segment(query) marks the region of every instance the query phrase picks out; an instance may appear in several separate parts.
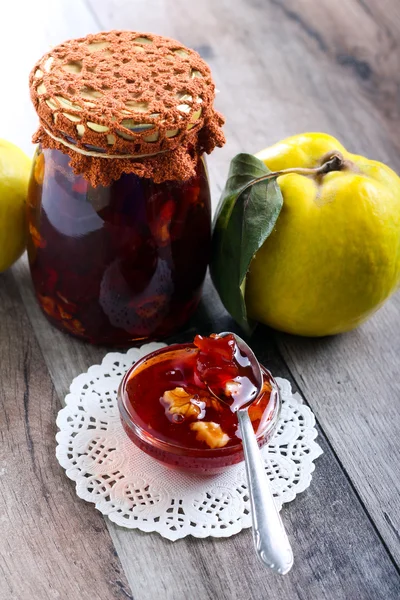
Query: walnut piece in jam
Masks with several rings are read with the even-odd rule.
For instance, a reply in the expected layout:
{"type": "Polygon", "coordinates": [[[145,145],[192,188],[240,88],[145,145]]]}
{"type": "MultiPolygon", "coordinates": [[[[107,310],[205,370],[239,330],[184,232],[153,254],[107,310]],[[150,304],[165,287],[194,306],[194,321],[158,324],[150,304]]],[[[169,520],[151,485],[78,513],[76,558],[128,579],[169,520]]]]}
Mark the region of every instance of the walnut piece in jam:
{"type": "Polygon", "coordinates": [[[192,431],[196,431],[196,439],[200,441],[204,441],[210,448],[218,448],[223,447],[227,444],[229,440],[229,436],[223,432],[221,427],[218,423],[201,421],[199,422],[191,423],[190,427],[192,431]]]}
{"type": "MultiPolygon", "coordinates": [[[[194,343],[187,346],[172,346],[143,362],[140,368],[126,381],[126,408],[133,421],[147,432],[163,442],[190,449],[213,449],[236,446],[239,442],[237,417],[234,412],[240,407],[240,399],[244,397],[249,398],[256,388],[253,372],[248,358],[240,352],[232,335],[222,337],[214,334],[209,337],[196,336],[194,343]],[[211,394],[209,386],[216,392],[225,401],[220,401],[211,394]]],[[[257,434],[268,425],[268,417],[264,419],[270,399],[272,388],[269,380],[265,377],[262,392],[249,408],[249,414],[257,434]]]]}

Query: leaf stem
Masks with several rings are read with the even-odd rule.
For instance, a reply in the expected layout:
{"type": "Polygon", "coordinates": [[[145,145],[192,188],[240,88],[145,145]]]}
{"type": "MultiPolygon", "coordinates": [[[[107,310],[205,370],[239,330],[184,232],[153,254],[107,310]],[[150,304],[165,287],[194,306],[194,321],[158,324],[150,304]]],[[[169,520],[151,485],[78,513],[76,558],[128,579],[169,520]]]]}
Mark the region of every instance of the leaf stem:
{"type": "Polygon", "coordinates": [[[269,173],[254,179],[247,184],[241,191],[242,194],[247,189],[257,183],[287,174],[298,174],[318,178],[330,172],[343,170],[350,167],[350,162],[345,160],[343,156],[340,152],[333,152],[335,153],[330,153],[324,157],[324,161],[320,166],[313,168],[309,168],[295,167],[269,173]]]}

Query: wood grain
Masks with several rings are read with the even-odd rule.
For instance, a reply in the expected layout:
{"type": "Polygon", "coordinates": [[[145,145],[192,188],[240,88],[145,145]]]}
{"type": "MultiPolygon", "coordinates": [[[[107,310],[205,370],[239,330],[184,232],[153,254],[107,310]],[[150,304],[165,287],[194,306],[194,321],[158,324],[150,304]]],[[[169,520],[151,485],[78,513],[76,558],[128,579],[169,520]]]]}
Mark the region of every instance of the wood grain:
{"type": "Polygon", "coordinates": [[[400,405],[399,359],[400,353],[400,298],[398,294],[377,316],[356,331],[333,339],[307,340],[281,335],[277,336],[278,345],[294,377],[298,383],[332,443],[339,458],[396,560],[400,562],[400,451],[399,447],[400,431],[399,409],[400,405]]]}
{"type": "Polygon", "coordinates": [[[125,599],[130,597],[129,588],[101,515],[76,497],[73,485],[66,478],[55,457],[55,420],[59,405],[51,380],[11,274],[0,275],[0,484],[0,599],[5,600],[38,600],[76,598],[91,600],[125,599]]]}
{"type": "MultiPolygon", "coordinates": [[[[278,578],[258,564],[253,550],[250,530],[226,540],[200,540],[189,538],[172,543],[157,535],[125,530],[109,522],[108,527],[131,588],[134,600],[152,600],[162,594],[167,600],[186,600],[190,598],[227,600],[244,598],[259,600],[278,598],[290,600],[346,600],[354,598],[366,600],[389,599],[397,600],[400,583],[399,574],[353,490],[352,486],[322,434],[319,440],[325,453],[319,460],[310,490],[285,507],[283,514],[296,558],[296,565],[292,572],[284,578],[278,578]]],[[[56,390],[62,401],[74,376],[101,361],[107,350],[82,343],[52,328],[44,318],[34,298],[26,262],[22,260],[13,270],[24,296],[24,302],[41,347],[56,390]]],[[[206,333],[217,330],[232,329],[233,323],[221,305],[209,281],[200,309],[186,331],[169,341],[192,340],[195,331],[206,333]]],[[[253,339],[253,346],[261,360],[270,366],[275,374],[290,378],[270,338],[260,333],[253,339]]]]}
{"type": "MultiPolygon", "coordinates": [[[[3,119],[1,134],[28,149],[35,121],[24,82],[32,62],[52,44],[99,29],[128,28],[169,35],[198,50],[211,66],[219,91],[216,105],[227,116],[227,145],[209,158],[214,207],[225,180],[230,158],[241,150],[253,152],[285,136],[308,130],[323,130],[337,136],[349,149],[385,161],[400,172],[398,103],[400,7],[395,0],[346,0],[340,3],[285,0],[204,0],[190,3],[180,0],[74,0],[73,6],[66,0],[37,0],[24,6],[24,20],[18,2],[10,4],[8,18],[0,21],[0,50],[13,60],[3,61],[3,78],[12,82],[13,94],[2,95],[1,108],[11,119],[3,119]],[[19,52],[19,38],[30,52],[19,52]]],[[[200,598],[204,599],[363,600],[400,597],[399,576],[391,557],[400,562],[398,373],[400,340],[399,298],[395,298],[366,325],[354,333],[328,340],[302,340],[260,329],[251,343],[260,357],[279,375],[288,377],[299,387],[319,419],[324,455],[318,461],[310,490],[283,509],[296,556],[295,568],[287,577],[278,579],[255,564],[249,530],[228,540],[182,540],[173,544],[158,537],[107,525],[127,577],[135,600],[200,598]]],[[[74,488],[54,462],[54,419],[58,400],[62,400],[73,377],[101,359],[107,350],[87,346],[51,328],[35,303],[25,259],[12,270],[41,349],[41,355],[9,275],[0,278],[0,351],[2,375],[0,403],[7,392],[7,411],[2,404],[0,438],[13,445],[14,461],[23,466],[30,497],[23,506],[32,524],[30,532],[21,531],[13,497],[23,493],[15,470],[2,474],[0,492],[12,508],[6,516],[0,512],[0,567],[6,576],[0,579],[1,600],[131,597],[110,546],[102,520],[92,507],[75,498],[74,488]],[[28,376],[31,402],[24,406],[24,359],[28,376]],[[3,414],[15,431],[13,439],[4,436],[3,414]],[[30,448],[35,449],[35,472],[30,448]],[[26,429],[25,412],[31,425],[26,429]],[[55,395],[43,359],[55,388],[55,395]]],[[[188,340],[196,330],[228,329],[233,326],[208,286],[202,306],[183,337],[188,340]]]]}
{"type": "Polygon", "coordinates": [[[21,0],[8,3],[5,13],[0,20],[0,53],[2,57],[2,92],[0,100],[1,114],[1,123],[0,136],[20,146],[30,157],[33,153],[32,136],[38,125],[38,119],[29,97],[28,79],[30,71],[37,60],[53,46],[73,37],[79,37],[98,30],[98,26],[82,0],[74,0],[72,4],[67,0],[34,0],[21,0]]]}
{"type": "Polygon", "coordinates": [[[392,138],[399,152],[400,144],[398,137],[400,109],[398,98],[398,89],[400,82],[400,46],[399,42],[400,20],[400,4],[389,0],[377,2],[373,0],[346,1],[338,3],[326,2],[311,3],[306,0],[271,0],[273,5],[280,11],[284,19],[291,22],[299,35],[303,36],[305,43],[313,41],[316,48],[333,64],[337,64],[341,70],[357,82],[361,93],[378,109],[393,129],[392,138]]]}

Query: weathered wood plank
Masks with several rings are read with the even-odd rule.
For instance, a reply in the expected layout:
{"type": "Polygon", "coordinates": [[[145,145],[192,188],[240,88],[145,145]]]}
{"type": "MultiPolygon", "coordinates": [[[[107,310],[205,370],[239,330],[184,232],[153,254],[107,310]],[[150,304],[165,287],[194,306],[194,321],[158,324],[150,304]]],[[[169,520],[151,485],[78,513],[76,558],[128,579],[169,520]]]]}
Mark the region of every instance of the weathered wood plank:
{"type": "MultiPolygon", "coordinates": [[[[198,540],[190,538],[171,543],[157,535],[125,530],[108,523],[110,532],[133,593],[134,600],[153,600],[162,594],[168,600],[186,600],[192,598],[227,600],[246,598],[253,600],[280,598],[284,600],[346,600],[359,597],[364,600],[397,599],[400,586],[400,577],[346,477],[323,436],[319,440],[325,453],[318,461],[311,489],[284,508],[284,517],[296,557],[295,569],[284,578],[278,578],[258,564],[253,550],[250,530],[226,540],[198,540]]],[[[72,378],[93,364],[99,363],[107,350],[84,344],[52,328],[43,316],[34,298],[26,262],[22,259],[13,270],[24,296],[24,301],[60,400],[64,398],[72,378]]],[[[192,320],[187,331],[175,337],[173,341],[190,340],[197,329],[205,333],[217,329],[229,329],[233,325],[220,304],[212,287],[208,284],[202,305],[196,318],[192,320]]],[[[290,378],[269,338],[260,333],[254,340],[253,345],[261,360],[270,366],[275,374],[290,378]]]]}
{"type": "MultiPolygon", "coordinates": [[[[298,34],[302,36],[306,45],[313,43],[330,62],[337,65],[358,83],[360,89],[363,93],[385,118],[393,129],[394,134],[399,131],[399,113],[398,88],[400,81],[400,46],[399,42],[400,20],[400,4],[392,0],[385,0],[378,2],[371,0],[347,0],[339,3],[325,2],[311,3],[306,0],[272,0],[272,4],[280,11],[285,20],[291,21],[298,34]]],[[[392,139],[400,151],[400,141],[395,134],[392,139]]]]}
{"type": "Polygon", "coordinates": [[[53,46],[72,37],[79,37],[98,30],[98,26],[82,0],[74,0],[73,4],[67,0],[35,0],[35,2],[8,2],[6,14],[0,19],[0,51],[2,58],[2,92],[0,103],[2,117],[0,136],[18,145],[29,155],[33,154],[31,138],[37,127],[38,119],[29,97],[28,79],[30,71],[36,61],[53,46]]]}
{"type": "MultiPolygon", "coordinates": [[[[343,46],[346,53],[361,59],[360,55],[347,51],[352,38],[357,39],[357,49],[364,33],[372,49],[375,41],[385,39],[384,27],[397,28],[385,14],[386,7],[396,8],[393,0],[374,6],[372,0],[358,2],[372,12],[377,25],[373,32],[354,17],[357,1],[348,0],[333,35],[328,17],[311,22],[313,8],[303,0],[300,10],[309,12],[303,17],[293,2],[249,0],[186,3],[181,0],[138,0],[134,3],[123,0],[87,2],[96,18],[89,26],[86,13],[66,10],[62,19],[66,24],[60,37],[54,34],[54,42],[95,29],[116,27],[151,30],[175,37],[198,49],[212,66],[220,91],[217,103],[229,120],[226,128],[228,143],[224,149],[214,153],[209,162],[215,202],[225,177],[230,157],[240,150],[253,151],[296,131],[321,129],[337,135],[352,149],[369,154],[399,168],[398,141],[398,123],[388,118],[388,101],[378,101],[371,93],[372,87],[379,87],[383,95],[391,75],[382,84],[375,62],[373,85],[354,74],[359,67],[333,59],[343,46]]],[[[298,599],[398,598],[399,582],[379,539],[329,448],[324,444],[326,453],[319,461],[310,492],[301,496],[284,510],[289,530],[295,540],[296,568],[288,577],[278,580],[255,565],[249,532],[221,542],[186,540],[172,544],[155,536],[129,532],[110,526],[110,531],[137,600],[163,596],[176,600],[193,596],[201,598],[277,598],[298,599]]],[[[397,550],[389,527],[396,509],[390,505],[397,496],[372,498],[381,478],[389,493],[393,491],[386,471],[380,472],[380,456],[368,456],[373,474],[366,468],[364,435],[372,436],[373,426],[361,427],[348,400],[344,405],[346,418],[340,428],[335,418],[329,425],[324,420],[333,418],[325,409],[324,380],[301,359],[305,351],[310,362],[318,355],[319,365],[326,367],[331,352],[325,347],[304,349],[301,341],[277,338],[281,349],[329,434],[330,440],[393,553],[397,550]],[[342,435],[351,442],[349,453],[340,443],[338,453],[337,440],[342,435]],[[372,493],[365,492],[367,474],[372,477],[372,493]],[[386,516],[383,523],[377,510],[379,503],[386,516]],[[306,385],[300,376],[304,372],[306,385]]],[[[14,271],[59,396],[63,397],[73,376],[100,360],[105,350],[88,347],[51,329],[34,304],[25,267],[22,262],[14,271]]],[[[33,12],[43,16],[41,0],[25,16],[26,28],[23,37],[32,52],[43,28],[52,34],[60,27],[60,13],[48,12],[53,16],[41,30],[33,12]]],[[[10,139],[27,146],[32,127],[19,100],[22,90],[8,107],[7,114],[18,114],[19,127],[16,139],[14,122],[10,121],[10,139]]],[[[274,352],[266,333],[262,331],[254,342],[261,358],[273,361],[274,352]]],[[[376,351],[370,357],[364,354],[358,367],[362,373],[369,362],[380,359],[376,351]]],[[[201,311],[202,320],[197,322],[205,331],[207,316],[211,315],[211,303],[201,311]]],[[[317,5],[318,14],[325,15],[331,5],[325,0],[317,5]]],[[[381,333],[368,331],[377,348],[382,344],[381,333]]],[[[96,512],[76,498],[76,510],[96,512]]],[[[276,373],[287,375],[280,361],[273,365],[276,373]]],[[[378,425],[386,427],[387,421],[377,413],[378,425]]],[[[17,8],[13,8],[15,22],[21,23],[17,8]]],[[[336,358],[346,355],[342,349],[333,353],[336,358]]],[[[388,433],[393,436],[395,418],[388,433]]],[[[372,63],[373,48],[367,58],[372,63]]],[[[346,335],[340,343],[348,344],[346,335]]]]}
{"type": "Polygon", "coordinates": [[[130,591],[101,515],[76,497],[74,490],[55,458],[55,418],[60,405],[11,273],[0,275],[0,541],[0,599],[5,600],[38,600],[76,598],[91,600],[125,599],[130,596],[130,591]]]}
{"type": "Polygon", "coordinates": [[[332,443],[338,456],[394,556],[400,561],[400,422],[399,418],[400,400],[399,368],[400,364],[400,297],[398,295],[369,322],[356,331],[333,339],[309,340],[277,334],[278,345],[294,377],[298,383],[332,443]]]}
{"type": "MultiPolygon", "coordinates": [[[[213,153],[209,160],[215,203],[227,172],[229,159],[238,151],[255,151],[287,135],[308,130],[326,131],[338,137],[352,150],[386,162],[400,172],[399,122],[396,118],[400,55],[397,42],[400,29],[399,8],[393,0],[378,5],[370,0],[348,0],[338,4],[325,1],[316,3],[276,0],[239,0],[235,2],[206,0],[200,3],[173,2],[169,6],[168,34],[201,51],[211,66],[220,92],[216,102],[228,119],[225,129],[228,141],[224,148],[213,153]]],[[[326,342],[307,342],[286,337],[279,345],[333,446],[396,560],[400,563],[400,534],[399,419],[396,415],[400,388],[393,375],[398,372],[398,341],[400,337],[399,300],[395,299],[366,326],[355,333],[326,342]],[[335,402],[340,408],[340,418],[334,407],[335,402]]],[[[110,2],[96,2],[96,11],[106,27],[137,27],[141,25],[119,0],[113,0],[114,11],[109,8],[110,2]]]]}
{"type": "MultiPolygon", "coordinates": [[[[55,458],[55,419],[59,406],[59,402],[11,275],[0,276],[0,497],[0,598],[6,600],[36,600],[74,598],[91,599],[130,598],[130,590],[102,517],[78,499],[55,458]]],[[[75,0],[73,9],[68,1],[38,0],[34,3],[9,3],[7,17],[0,20],[0,51],[4,59],[2,67],[3,81],[8,81],[0,102],[3,116],[1,136],[20,145],[29,155],[34,151],[30,139],[38,122],[28,94],[28,75],[34,61],[55,44],[71,36],[80,36],[97,28],[83,2],[75,0]]]]}

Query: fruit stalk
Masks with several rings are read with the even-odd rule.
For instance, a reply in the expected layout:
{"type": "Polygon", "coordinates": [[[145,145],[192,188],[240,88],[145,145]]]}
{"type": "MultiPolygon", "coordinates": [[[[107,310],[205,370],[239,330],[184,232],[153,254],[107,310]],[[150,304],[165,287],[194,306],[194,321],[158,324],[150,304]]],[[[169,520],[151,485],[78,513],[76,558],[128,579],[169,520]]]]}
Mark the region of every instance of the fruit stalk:
{"type": "Polygon", "coordinates": [[[257,183],[284,175],[289,174],[298,174],[306,176],[311,176],[316,179],[321,177],[330,172],[343,170],[350,167],[350,162],[345,160],[343,156],[340,152],[333,152],[335,153],[330,153],[321,160],[325,161],[319,166],[314,168],[294,167],[273,172],[267,174],[254,179],[247,184],[241,191],[242,194],[247,189],[257,183]]]}

